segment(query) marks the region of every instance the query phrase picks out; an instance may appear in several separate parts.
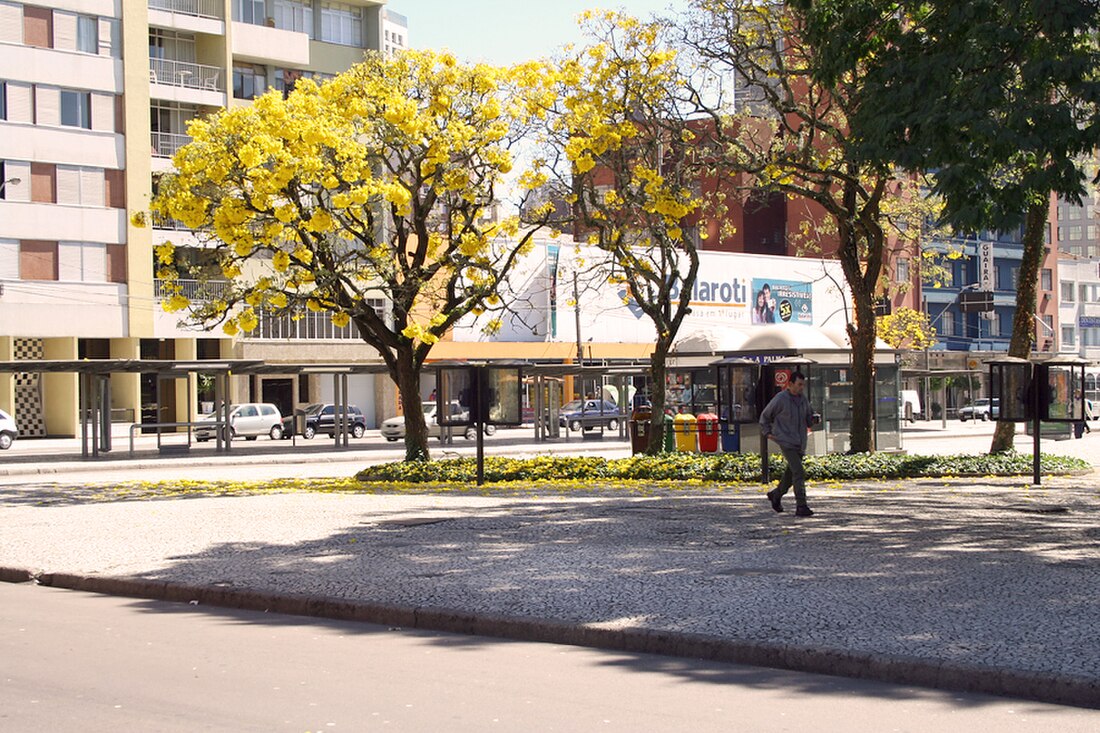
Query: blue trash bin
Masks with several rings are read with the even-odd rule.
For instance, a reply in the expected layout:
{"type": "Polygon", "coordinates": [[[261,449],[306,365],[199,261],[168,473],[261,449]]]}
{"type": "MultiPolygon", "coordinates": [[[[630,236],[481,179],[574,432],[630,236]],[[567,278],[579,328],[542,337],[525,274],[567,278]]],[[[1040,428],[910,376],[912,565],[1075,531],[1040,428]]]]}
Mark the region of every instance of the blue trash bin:
{"type": "Polygon", "coordinates": [[[723,424],[721,434],[722,451],[728,453],[736,453],[740,451],[740,424],[723,424]]]}

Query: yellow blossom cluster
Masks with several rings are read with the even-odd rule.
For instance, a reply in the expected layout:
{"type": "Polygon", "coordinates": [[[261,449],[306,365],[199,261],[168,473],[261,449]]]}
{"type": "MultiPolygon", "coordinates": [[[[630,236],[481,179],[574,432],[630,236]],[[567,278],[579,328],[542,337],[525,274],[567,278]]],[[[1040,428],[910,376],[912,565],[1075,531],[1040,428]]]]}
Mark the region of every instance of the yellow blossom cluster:
{"type": "MultiPolygon", "coordinates": [[[[212,258],[231,287],[217,300],[189,303],[178,289],[164,305],[204,323],[219,323],[230,336],[255,329],[264,311],[275,310],[298,315],[308,310],[330,313],[333,324],[343,328],[369,308],[365,292],[383,293],[403,315],[391,328],[403,338],[428,344],[438,340],[450,311],[490,295],[499,279],[499,244],[522,233],[516,218],[489,226],[479,223],[497,188],[516,164],[512,148],[554,105],[556,90],[544,64],[532,62],[509,68],[460,63],[449,53],[410,51],[388,59],[376,53],[323,85],[303,78],[288,95],[271,90],[246,107],[234,107],[190,123],[190,141],[174,157],[175,172],[163,177],[151,211],[209,235],[214,246],[212,258]],[[430,309],[421,325],[408,323],[414,306],[430,309]]],[[[517,176],[519,185],[533,190],[548,183],[541,161],[517,176]]],[[[178,251],[165,245],[157,250],[158,273],[171,270],[178,251]]]]}

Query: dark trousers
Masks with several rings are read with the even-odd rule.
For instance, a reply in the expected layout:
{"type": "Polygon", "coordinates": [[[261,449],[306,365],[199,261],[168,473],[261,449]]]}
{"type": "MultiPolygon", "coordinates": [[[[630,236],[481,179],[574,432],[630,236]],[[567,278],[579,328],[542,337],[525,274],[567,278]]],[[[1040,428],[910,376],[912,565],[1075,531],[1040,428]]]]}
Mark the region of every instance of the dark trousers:
{"type": "Polygon", "coordinates": [[[786,461],[787,465],[777,487],[778,496],[782,498],[793,486],[797,506],[806,506],[807,502],[805,486],[805,474],[803,464],[803,452],[798,448],[779,447],[786,461]]]}

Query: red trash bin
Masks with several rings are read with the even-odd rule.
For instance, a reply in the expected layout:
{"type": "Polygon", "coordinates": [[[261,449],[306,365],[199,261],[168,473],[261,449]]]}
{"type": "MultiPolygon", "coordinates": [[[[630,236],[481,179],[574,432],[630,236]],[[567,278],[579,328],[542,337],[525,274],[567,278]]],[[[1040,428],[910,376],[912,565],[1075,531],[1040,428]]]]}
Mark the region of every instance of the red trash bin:
{"type": "Polygon", "coordinates": [[[632,455],[646,452],[648,445],[648,441],[649,435],[648,431],[651,417],[651,411],[647,409],[635,409],[631,417],[631,420],[629,425],[632,451],[632,455]]]}
{"type": "Polygon", "coordinates": [[[710,453],[718,452],[720,436],[720,430],[719,419],[717,415],[710,413],[702,413],[697,416],[698,436],[699,452],[710,453]]]}

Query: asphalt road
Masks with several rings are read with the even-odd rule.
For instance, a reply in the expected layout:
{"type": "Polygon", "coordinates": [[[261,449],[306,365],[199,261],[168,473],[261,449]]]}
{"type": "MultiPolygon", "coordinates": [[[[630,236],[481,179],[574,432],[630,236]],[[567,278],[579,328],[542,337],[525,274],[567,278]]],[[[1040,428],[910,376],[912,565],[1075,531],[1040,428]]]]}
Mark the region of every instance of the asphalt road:
{"type": "Polygon", "coordinates": [[[1035,703],[748,667],[554,645],[517,642],[102,596],[33,586],[0,584],[0,729],[12,733],[49,730],[236,731],[486,731],[814,731],[820,733],[863,731],[1082,732],[1100,729],[1100,712],[1035,703]]]}

